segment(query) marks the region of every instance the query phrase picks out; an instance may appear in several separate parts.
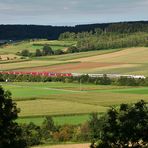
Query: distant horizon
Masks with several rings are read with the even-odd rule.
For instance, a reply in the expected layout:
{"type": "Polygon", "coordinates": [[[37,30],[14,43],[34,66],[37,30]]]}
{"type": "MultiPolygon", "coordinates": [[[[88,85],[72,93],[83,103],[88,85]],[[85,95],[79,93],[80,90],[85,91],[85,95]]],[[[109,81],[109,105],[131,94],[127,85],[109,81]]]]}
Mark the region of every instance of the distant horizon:
{"type": "Polygon", "coordinates": [[[24,24],[16,24],[18,23],[14,24],[16,23],[12,24],[0,24],[1,25],[27,25],[42,26],[51,26],[55,27],[53,26],[57,27],[55,26],[60,27],[61,26],[62,27],[63,26],[68,27],[72,27],[80,25],[86,25],[101,24],[108,24],[117,23],[121,23],[136,22],[148,22],[148,20],[129,20],[125,21],[119,21],[105,22],[94,22],[90,23],[92,22],[88,23],[90,22],[83,23],[79,23],[72,25],[68,25],[71,23],[67,24],[60,25],[48,24],[28,24],[30,23],[26,24],[28,23],[24,24]]]}

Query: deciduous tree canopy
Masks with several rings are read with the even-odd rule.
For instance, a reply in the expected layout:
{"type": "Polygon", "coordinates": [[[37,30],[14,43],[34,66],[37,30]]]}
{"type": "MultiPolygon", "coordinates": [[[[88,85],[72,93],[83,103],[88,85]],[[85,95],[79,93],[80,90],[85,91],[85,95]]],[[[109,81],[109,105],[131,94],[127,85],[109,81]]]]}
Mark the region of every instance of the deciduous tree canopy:
{"type": "MultiPolygon", "coordinates": [[[[114,108],[111,108],[107,113],[105,116],[105,119],[103,125],[100,130],[102,134],[98,144],[97,147],[98,148],[122,148],[135,147],[137,148],[144,147],[146,148],[148,145],[148,107],[144,101],[142,100],[132,105],[125,104],[121,104],[119,108],[118,109],[114,108]]],[[[98,125],[98,128],[100,128],[100,125],[98,125]]]]}

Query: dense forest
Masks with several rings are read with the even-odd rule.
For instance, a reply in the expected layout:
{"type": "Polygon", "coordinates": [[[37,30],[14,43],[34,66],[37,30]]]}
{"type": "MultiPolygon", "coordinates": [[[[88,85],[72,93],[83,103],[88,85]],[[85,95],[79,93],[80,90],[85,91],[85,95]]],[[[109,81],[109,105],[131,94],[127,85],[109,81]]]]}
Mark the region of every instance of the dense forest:
{"type": "Polygon", "coordinates": [[[44,38],[53,40],[54,39],[58,39],[60,34],[66,32],[72,32],[76,33],[81,32],[88,32],[93,31],[96,29],[94,28],[99,28],[105,32],[125,33],[144,32],[148,32],[148,21],[140,21],[138,22],[132,22],[114,23],[96,24],[80,25],[72,26],[74,27],[62,26],[50,26],[32,25],[0,25],[0,40],[15,40],[34,39],[44,38]]]}
{"type": "Polygon", "coordinates": [[[127,33],[123,33],[107,32],[107,33],[102,31],[101,29],[96,29],[95,33],[91,32],[74,33],[66,32],[60,35],[60,40],[75,40],[77,41],[77,45],[75,46],[69,47],[67,51],[69,53],[80,52],[96,50],[107,49],[125,48],[128,47],[147,47],[148,45],[148,33],[143,32],[127,33]]]}
{"type": "Polygon", "coordinates": [[[69,53],[80,52],[95,50],[108,49],[122,48],[133,47],[147,47],[148,45],[148,26],[147,24],[137,23],[133,24],[127,23],[119,23],[115,24],[111,24],[107,27],[105,29],[97,28],[96,28],[93,30],[85,32],[81,32],[77,33],[73,32],[66,32],[62,33],[59,37],[59,40],[64,40],[77,41],[77,45],[75,46],[70,47],[68,50],[69,53]]]}

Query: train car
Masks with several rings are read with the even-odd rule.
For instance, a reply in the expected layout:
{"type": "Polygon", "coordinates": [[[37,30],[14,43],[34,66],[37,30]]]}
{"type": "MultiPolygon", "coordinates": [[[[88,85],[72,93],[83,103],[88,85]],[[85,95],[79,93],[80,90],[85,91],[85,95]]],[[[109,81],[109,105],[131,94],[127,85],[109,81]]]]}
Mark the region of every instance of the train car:
{"type": "MultiPolygon", "coordinates": [[[[91,74],[75,73],[63,73],[47,72],[27,72],[11,71],[0,71],[0,74],[16,75],[25,75],[40,76],[55,77],[79,77],[83,75],[87,75],[91,77],[97,78],[98,77],[102,77],[105,75],[103,74],[91,74]]],[[[125,77],[130,78],[141,79],[145,79],[146,77],[142,75],[128,75],[112,74],[106,74],[107,77],[112,78],[116,78],[125,77]]]]}

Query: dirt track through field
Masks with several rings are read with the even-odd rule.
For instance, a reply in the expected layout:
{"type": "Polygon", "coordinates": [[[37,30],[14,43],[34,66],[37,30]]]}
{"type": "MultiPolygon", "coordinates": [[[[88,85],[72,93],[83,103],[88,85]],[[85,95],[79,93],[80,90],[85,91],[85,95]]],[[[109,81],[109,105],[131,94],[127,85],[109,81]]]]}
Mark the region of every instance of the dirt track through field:
{"type": "Polygon", "coordinates": [[[32,147],[35,148],[89,148],[89,145],[91,144],[66,144],[68,145],[63,145],[49,146],[44,146],[42,147],[43,146],[39,147],[32,147]]]}

